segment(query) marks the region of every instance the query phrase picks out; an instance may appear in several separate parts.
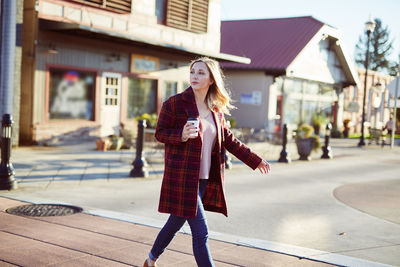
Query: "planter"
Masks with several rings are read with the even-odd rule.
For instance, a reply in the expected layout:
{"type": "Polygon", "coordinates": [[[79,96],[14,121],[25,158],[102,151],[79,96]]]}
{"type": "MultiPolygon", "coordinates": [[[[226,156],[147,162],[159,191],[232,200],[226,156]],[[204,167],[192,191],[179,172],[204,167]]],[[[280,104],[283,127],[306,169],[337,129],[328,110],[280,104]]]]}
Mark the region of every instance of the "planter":
{"type": "Polygon", "coordinates": [[[113,150],[120,150],[121,146],[122,147],[124,139],[122,138],[124,137],[114,137],[110,139],[111,143],[110,149],[113,150]]]}
{"type": "Polygon", "coordinates": [[[109,139],[107,138],[96,139],[97,150],[102,151],[107,151],[110,147],[111,144],[109,139]]]}
{"type": "Polygon", "coordinates": [[[298,148],[298,153],[300,156],[299,160],[311,160],[310,154],[311,154],[313,147],[313,138],[299,138],[296,140],[297,150],[298,148]]]}

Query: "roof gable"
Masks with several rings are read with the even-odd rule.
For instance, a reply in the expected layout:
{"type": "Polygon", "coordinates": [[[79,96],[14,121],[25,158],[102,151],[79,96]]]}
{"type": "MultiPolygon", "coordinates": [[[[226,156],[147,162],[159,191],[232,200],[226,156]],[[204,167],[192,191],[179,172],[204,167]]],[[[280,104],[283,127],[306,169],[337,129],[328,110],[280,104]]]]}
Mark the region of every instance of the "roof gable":
{"type": "Polygon", "coordinates": [[[286,69],[324,24],[310,16],[305,17],[282,18],[272,19],[245,20],[229,21],[222,21],[221,26],[221,52],[243,56],[247,57],[251,59],[251,63],[247,65],[236,63],[221,63],[222,67],[227,68],[252,69],[261,69],[276,72],[285,72],[286,69]]]}

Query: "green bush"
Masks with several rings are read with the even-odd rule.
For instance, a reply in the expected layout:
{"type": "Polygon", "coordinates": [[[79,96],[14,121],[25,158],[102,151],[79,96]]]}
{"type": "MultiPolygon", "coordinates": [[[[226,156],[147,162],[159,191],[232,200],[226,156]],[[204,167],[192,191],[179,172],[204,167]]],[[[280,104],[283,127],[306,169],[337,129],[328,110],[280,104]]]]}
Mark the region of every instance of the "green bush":
{"type": "Polygon", "coordinates": [[[236,128],[237,124],[235,118],[231,117],[225,119],[230,122],[231,128],[236,128]]]}
{"type": "Polygon", "coordinates": [[[312,124],[314,128],[315,134],[319,134],[320,131],[322,126],[326,123],[327,119],[325,115],[322,113],[315,113],[313,116],[312,120],[312,124]]]}
{"type": "Polygon", "coordinates": [[[157,114],[151,114],[145,113],[140,116],[135,117],[136,122],[137,121],[142,120],[146,120],[147,128],[156,128],[157,123],[158,119],[158,118],[157,114]]]}
{"type": "Polygon", "coordinates": [[[316,151],[321,147],[321,142],[319,136],[314,134],[314,129],[311,125],[304,123],[300,125],[295,132],[296,132],[296,141],[303,138],[311,138],[313,139],[312,146],[313,150],[316,151]]]}
{"type": "Polygon", "coordinates": [[[312,136],[314,132],[314,130],[312,126],[308,124],[304,123],[303,123],[295,130],[296,134],[296,138],[308,138],[312,136]]]}

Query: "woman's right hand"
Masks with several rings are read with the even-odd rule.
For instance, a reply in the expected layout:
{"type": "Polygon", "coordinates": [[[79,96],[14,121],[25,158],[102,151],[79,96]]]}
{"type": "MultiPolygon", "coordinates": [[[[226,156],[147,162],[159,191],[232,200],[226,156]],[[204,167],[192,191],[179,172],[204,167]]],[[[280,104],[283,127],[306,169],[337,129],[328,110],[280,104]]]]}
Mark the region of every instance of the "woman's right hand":
{"type": "Polygon", "coordinates": [[[197,126],[196,128],[192,122],[187,122],[184,126],[182,133],[182,137],[181,138],[182,142],[186,142],[189,139],[194,139],[198,137],[198,134],[195,136],[191,136],[191,134],[198,133],[198,129],[197,126]]]}

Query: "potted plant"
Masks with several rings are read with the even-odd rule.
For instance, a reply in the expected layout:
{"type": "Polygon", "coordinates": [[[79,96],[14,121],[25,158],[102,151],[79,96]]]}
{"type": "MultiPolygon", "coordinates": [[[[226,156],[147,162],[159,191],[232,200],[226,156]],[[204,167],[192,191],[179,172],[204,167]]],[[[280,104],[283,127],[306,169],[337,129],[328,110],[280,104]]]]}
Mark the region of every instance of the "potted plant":
{"type": "Polygon", "coordinates": [[[319,135],[321,127],[326,123],[326,116],[322,113],[316,113],[313,115],[312,124],[312,125],[314,129],[314,133],[317,135],[319,135]]]}
{"type": "Polygon", "coordinates": [[[150,142],[154,141],[154,136],[156,125],[157,127],[158,115],[156,114],[151,114],[145,113],[140,116],[135,117],[136,122],[137,121],[142,120],[146,120],[146,128],[144,134],[144,139],[146,142],[150,142]]]}
{"type": "Polygon", "coordinates": [[[300,156],[299,160],[311,160],[310,153],[311,155],[312,150],[317,151],[321,146],[320,140],[319,136],[314,134],[314,130],[312,126],[308,124],[304,123],[300,125],[296,131],[296,139],[295,139],[298,152],[300,156]]]}
{"type": "Polygon", "coordinates": [[[146,120],[146,128],[155,129],[157,124],[158,118],[157,114],[151,114],[145,113],[140,116],[135,117],[136,121],[142,120],[146,120]]]}
{"type": "Polygon", "coordinates": [[[120,150],[121,146],[122,148],[123,142],[123,137],[120,137],[115,135],[111,135],[107,138],[110,140],[111,144],[109,149],[114,150],[120,150]]]}

